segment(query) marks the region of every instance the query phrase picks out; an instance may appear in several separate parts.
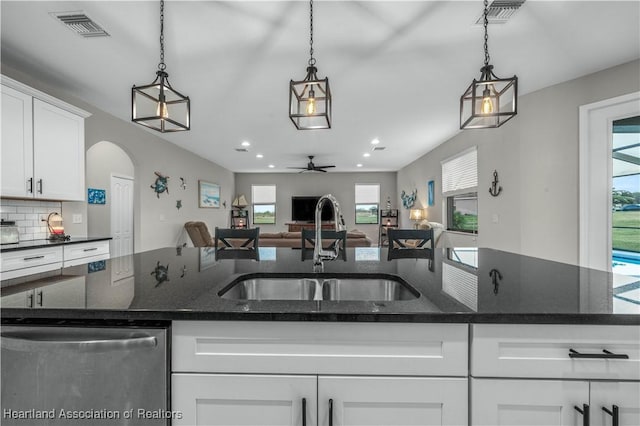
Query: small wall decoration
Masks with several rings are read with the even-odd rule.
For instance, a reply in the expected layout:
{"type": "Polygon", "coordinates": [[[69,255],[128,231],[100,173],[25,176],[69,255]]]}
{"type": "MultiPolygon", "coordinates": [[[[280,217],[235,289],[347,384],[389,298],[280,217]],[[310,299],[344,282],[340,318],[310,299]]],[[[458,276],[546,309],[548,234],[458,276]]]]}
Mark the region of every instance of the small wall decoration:
{"type": "Polygon", "coordinates": [[[402,190],[401,194],[401,198],[403,206],[406,209],[410,209],[415,203],[415,201],[417,197],[417,189],[413,189],[415,190],[410,194],[406,194],[404,190],[402,190]]]}
{"type": "Polygon", "coordinates": [[[154,184],[150,186],[155,192],[158,199],[161,193],[165,192],[169,195],[168,186],[168,182],[169,176],[165,176],[159,172],[155,171],[157,172],[154,172],[157,177],[154,184]]]}
{"type": "Polygon", "coordinates": [[[220,185],[204,181],[199,181],[199,208],[220,208],[220,185]]]}
{"type": "Polygon", "coordinates": [[[434,199],[435,191],[434,187],[435,185],[433,180],[432,180],[428,182],[427,187],[428,206],[433,206],[434,204],[434,199]]]}
{"type": "Polygon", "coordinates": [[[489,192],[492,196],[496,197],[497,196],[501,193],[502,189],[502,187],[498,185],[499,181],[498,180],[498,174],[497,170],[494,170],[493,175],[494,179],[490,188],[489,187],[489,192]]]}
{"type": "Polygon", "coordinates": [[[179,178],[181,182],[180,184],[180,188],[184,190],[185,190],[187,189],[187,185],[185,179],[182,177],[179,178]]]}
{"type": "Polygon", "coordinates": [[[106,204],[106,190],[102,189],[100,189],[88,188],[88,203],[91,204],[106,204]]]}
{"type": "Polygon", "coordinates": [[[182,206],[182,202],[181,200],[177,200],[176,203],[176,208],[179,210],[182,206]]]}

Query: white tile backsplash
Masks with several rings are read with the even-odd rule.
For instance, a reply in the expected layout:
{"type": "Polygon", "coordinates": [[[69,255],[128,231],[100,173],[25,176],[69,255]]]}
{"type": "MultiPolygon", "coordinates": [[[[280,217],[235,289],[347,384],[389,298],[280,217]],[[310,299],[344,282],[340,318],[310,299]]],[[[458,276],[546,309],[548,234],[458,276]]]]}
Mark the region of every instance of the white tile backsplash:
{"type": "Polygon", "coordinates": [[[18,200],[0,199],[0,218],[9,221],[15,221],[18,227],[19,237],[21,241],[37,239],[44,239],[48,237],[48,229],[45,221],[50,213],[55,212],[61,214],[61,210],[62,206],[61,202],[50,201],[22,200],[18,200]]]}

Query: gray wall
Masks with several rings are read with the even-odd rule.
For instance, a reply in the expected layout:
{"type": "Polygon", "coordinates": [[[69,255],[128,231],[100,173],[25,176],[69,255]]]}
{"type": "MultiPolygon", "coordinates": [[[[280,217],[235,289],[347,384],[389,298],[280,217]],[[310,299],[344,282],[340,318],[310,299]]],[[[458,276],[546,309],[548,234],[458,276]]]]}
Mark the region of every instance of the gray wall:
{"type": "MultiPolygon", "coordinates": [[[[579,261],[579,183],[578,178],[579,106],[640,90],[640,61],[634,61],[537,91],[519,98],[518,115],[499,129],[471,130],[463,131],[397,172],[398,191],[416,186],[419,192],[418,200],[423,203],[426,198],[426,181],[435,179],[436,206],[429,207],[429,221],[443,222],[443,207],[441,193],[441,161],[473,145],[478,146],[478,190],[479,230],[477,245],[575,264],[579,261]],[[497,197],[489,196],[488,189],[492,182],[494,169],[498,171],[503,192],[497,197]]],[[[409,227],[408,213],[402,210],[401,224],[409,227]]],[[[455,244],[476,243],[463,237],[455,244]]]]}
{"type": "Polygon", "coordinates": [[[340,204],[345,222],[348,230],[356,228],[366,233],[373,241],[377,242],[378,234],[378,225],[355,225],[355,184],[380,184],[380,206],[385,209],[387,196],[391,196],[392,208],[399,208],[399,200],[396,190],[396,172],[364,173],[329,173],[237,173],[235,183],[237,194],[245,194],[247,200],[251,203],[251,185],[256,184],[276,184],[276,225],[261,225],[261,232],[277,232],[287,230],[286,223],[291,221],[291,196],[318,196],[330,193],[334,195],[340,204]]]}
{"type": "MultiPolygon", "coordinates": [[[[234,176],[232,172],[162,139],[159,133],[145,130],[140,126],[117,118],[93,106],[70,96],[65,92],[46,85],[27,74],[2,64],[1,73],[90,112],[93,115],[85,120],[85,150],[99,142],[109,141],[119,146],[129,155],[135,166],[134,213],[134,224],[135,232],[134,247],[136,252],[174,245],[178,242],[185,222],[191,220],[203,220],[211,227],[228,225],[229,206],[234,192],[234,176]],[[227,208],[213,209],[198,209],[198,179],[221,184],[221,201],[227,200],[227,208]],[[169,184],[170,195],[162,194],[157,198],[150,186],[155,180],[154,171],[158,171],[170,177],[169,184]],[[187,190],[179,189],[180,177],[186,178],[187,190]],[[183,206],[180,210],[176,209],[176,200],[182,200],[183,206]]],[[[88,234],[87,219],[87,202],[62,203],[62,213],[65,218],[65,231],[74,236],[84,236],[88,234]],[[74,213],[82,214],[84,221],[80,224],[72,224],[70,219],[74,213]]],[[[91,174],[91,170],[87,170],[87,175],[91,174]]]]}

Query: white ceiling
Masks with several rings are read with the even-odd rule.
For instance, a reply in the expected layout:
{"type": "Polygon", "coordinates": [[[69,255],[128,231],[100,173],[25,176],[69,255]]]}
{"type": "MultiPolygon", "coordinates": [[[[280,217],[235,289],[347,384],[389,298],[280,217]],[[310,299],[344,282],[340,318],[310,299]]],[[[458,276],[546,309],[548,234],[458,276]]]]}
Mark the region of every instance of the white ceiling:
{"type": "MultiPolygon", "coordinates": [[[[308,1],[168,1],[165,7],[166,64],[173,88],[191,97],[192,131],[158,136],[236,172],[284,172],[287,166],[304,166],[312,153],[317,165],[336,164],[334,171],[396,171],[459,132],[459,98],[483,64],[483,27],[474,24],[482,11],[482,1],[315,1],[314,6],[314,45],[319,77],[328,76],[333,94],[333,129],[297,132],[288,117],[288,82],[304,78],[308,57],[308,1]],[[251,143],[249,154],[234,151],[245,140],[251,143]],[[371,152],[373,138],[378,138],[386,150],[371,152]]],[[[129,122],[131,86],[150,83],[155,77],[159,56],[159,6],[157,1],[1,1],[1,61],[129,122]],[[50,13],[82,10],[108,31],[111,37],[84,39],[65,28],[50,13]]],[[[489,51],[497,76],[518,76],[521,95],[640,57],[640,1],[544,1],[528,0],[507,24],[489,26],[489,51]]]]}

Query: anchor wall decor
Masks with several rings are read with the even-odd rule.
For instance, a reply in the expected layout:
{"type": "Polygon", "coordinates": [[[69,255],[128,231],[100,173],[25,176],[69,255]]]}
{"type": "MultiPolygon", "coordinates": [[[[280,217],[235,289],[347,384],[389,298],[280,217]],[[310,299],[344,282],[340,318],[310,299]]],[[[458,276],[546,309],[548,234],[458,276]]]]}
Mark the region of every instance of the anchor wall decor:
{"type": "Polygon", "coordinates": [[[493,173],[494,179],[490,188],[489,187],[489,192],[492,196],[496,197],[497,196],[501,193],[502,189],[502,187],[498,185],[499,182],[498,177],[498,173],[495,169],[493,173]]]}

